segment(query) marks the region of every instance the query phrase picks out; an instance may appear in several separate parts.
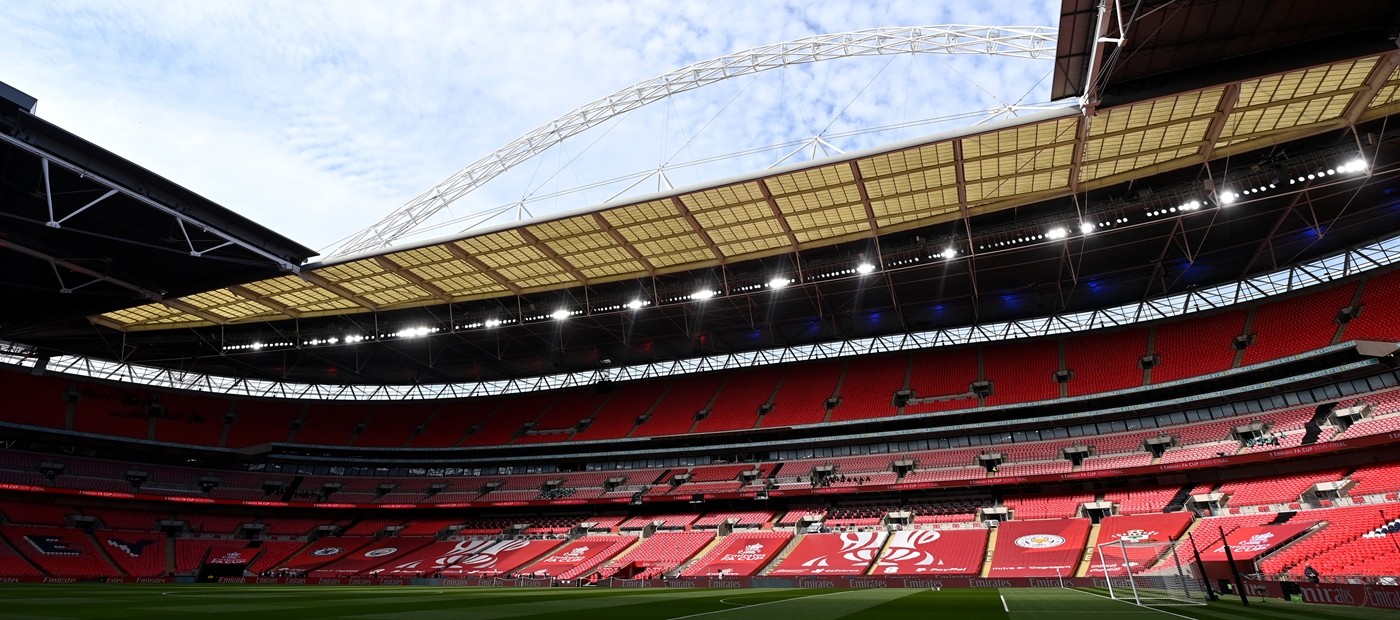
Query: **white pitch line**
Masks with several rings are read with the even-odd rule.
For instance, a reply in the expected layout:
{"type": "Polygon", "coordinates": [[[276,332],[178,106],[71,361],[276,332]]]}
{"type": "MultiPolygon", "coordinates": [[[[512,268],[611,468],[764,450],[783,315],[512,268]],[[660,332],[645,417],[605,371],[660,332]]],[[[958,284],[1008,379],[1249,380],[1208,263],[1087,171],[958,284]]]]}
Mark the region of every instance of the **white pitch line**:
{"type": "Polygon", "coordinates": [[[853,591],[842,591],[830,593],[797,597],[742,606],[731,609],[724,609],[670,618],[666,620],[680,620],[722,613],[727,613],[743,609],[793,601],[849,593],[853,591]]]}
{"type": "Polygon", "coordinates": [[[1091,592],[1075,589],[1070,590],[1122,603],[1168,615],[1173,616],[1187,620],[1196,620],[1196,619],[1183,615],[1148,606],[1138,605],[1130,602],[1091,592]]]}
{"type": "Polygon", "coordinates": [[[1003,595],[999,595],[1003,608],[1006,613],[1010,613],[1009,606],[1008,608],[1007,602],[1003,595]]]}

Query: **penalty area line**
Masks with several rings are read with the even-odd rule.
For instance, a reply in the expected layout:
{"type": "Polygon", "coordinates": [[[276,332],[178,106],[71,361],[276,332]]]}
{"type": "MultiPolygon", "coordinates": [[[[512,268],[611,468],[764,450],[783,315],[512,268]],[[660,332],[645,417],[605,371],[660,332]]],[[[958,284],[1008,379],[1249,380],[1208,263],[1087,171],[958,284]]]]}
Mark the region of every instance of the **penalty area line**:
{"type": "Polygon", "coordinates": [[[1076,592],[1109,600],[1125,604],[1184,619],[1185,620],[1197,620],[1191,617],[1148,606],[1140,605],[1120,599],[1116,599],[1111,597],[1075,588],[1065,588],[1076,592]]]}
{"type": "Polygon", "coordinates": [[[1004,595],[999,595],[1005,613],[1010,613],[1007,603],[1006,599],[1005,599],[1004,595]]]}
{"type": "Polygon", "coordinates": [[[775,604],[793,601],[848,593],[848,591],[842,591],[840,592],[835,592],[797,597],[742,606],[729,609],[723,609],[682,616],[670,618],[666,620],[685,620],[685,619],[732,612],[738,610],[775,604]]]}

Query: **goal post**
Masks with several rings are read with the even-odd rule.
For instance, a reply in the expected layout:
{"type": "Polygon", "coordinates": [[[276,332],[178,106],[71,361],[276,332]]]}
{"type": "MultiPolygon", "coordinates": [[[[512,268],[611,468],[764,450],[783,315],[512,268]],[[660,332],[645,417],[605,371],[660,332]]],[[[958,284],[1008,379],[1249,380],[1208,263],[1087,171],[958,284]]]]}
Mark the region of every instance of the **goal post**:
{"type": "Polygon", "coordinates": [[[1143,606],[1192,605],[1204,604],[1207,598],[1198,577],[1189,562],[1189,556],[1181,556],[1186,551],[1173,541],[1149,541],[1131,542],[1121,539],[1097,544],[1095,552],[1096,562],[1091,566],[1089,576],[1095,579],[1101,579],[1111,598],[1143,606]]]}

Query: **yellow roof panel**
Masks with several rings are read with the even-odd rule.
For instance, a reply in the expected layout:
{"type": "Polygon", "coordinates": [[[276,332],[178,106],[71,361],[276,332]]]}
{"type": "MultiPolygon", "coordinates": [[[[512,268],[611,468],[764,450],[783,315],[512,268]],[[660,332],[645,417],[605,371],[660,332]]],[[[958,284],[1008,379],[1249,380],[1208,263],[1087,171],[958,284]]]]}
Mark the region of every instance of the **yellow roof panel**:
{"type": "Polygon", "coordinates": [[[144,323],[153,324],[191,322],[203,322],[204,320],[176,309],[157,303],[151,303],[106,313],[100,316],[119,323],[130,324],[144,323]]]}
{"type": "Polygon", "coordinates": [[[1244,108],[1263,105],[1347,89],[1361,87],[1377,62],[1377,56],[1353,61],[1349,61],[1243,81],[1240,86],[1240,95],[1235,107],[1244,108]]]}
{"type": "Polygon", "coordinates": [[[849,224],[820,226],[812,229],[802,230],[794,230],[794,235],[800,243],[806,243],[829,239],[833,239],[850,235],[860,234],[868,230],[868,226],[863,223],[858,224],[849,224]]]}
{"type": "Polygon", "coordinates": [[[550,221],[524,227],[538,239],[545,240],[566,239],[601,231],[603,227],[590,215],[583,215],[561,220],[550,221]]]}
{"type": "Polygon", "coordinates": [[[614,227],[619,228],[631,224],[676,218],[679,214],[674,204],[669,200],[655,200],[601,211],[600,215],[614,227]]]}
{"type": "Polygon", "coordinates": [[[364,298],[381,307],[391,307],[404,305],[428,303],[435,302],[438,298],[416,286],[382,290],[362,294],[364,298]]]}
{"type": "Polygon", "coordinates": [[[1190,146],[1181,149],[1147,153],[1139,155],[1086,163],[1081,167],[1079,178],[1081,182],[1108,177],[1144,168],[1173,160],[1195,157],[1200,153],[1197,146],[1190,146]]]}
{"type": "Polygon", "coordinates": [[[449,294],[455,297],[467,297],[484,294],[495,293],[509,293],[508,288],[483,275],[475,274],[469,276],[448,278],[436,280],[435,284],[449,294]]]}
{"type": "Polygon", "coordinates": [[[557,267],[544,252],[532,246],[524,245],[495,252],[477,254],[475,257],[488,267],[494,269],[498,269],[506,266],[549,263],[552,269],[557,267]]]}
{"type": "Polygon", "coordinates": [[[583,233],[568,237],[563,237],[547,240],[542,239],[540,243],[562,256],[566,256],[581,252],[592,251],[602,247],[611,247],[617,245],[612,237],[604,232],[596,232],[592,233],[583,233]]]}
{"type": "Polygon", "coordinates": [[[858,164],[862,177],[867,181],[873,178],[931,167],[943,166],[953,163],[954,159],[952,140],[878,155],[859,160],[858,164]]]}
{"type": "Polygon", "coordinates": [[[688,238],[683,237],[650,242],[637,243],[637,247],[656,267],[661,268],[692,264],[713,264],[716,260],[714,254],[707,248],[698,236],[692,235],[688,238]]]}
{"type": "Polygon", "coordinates": [[[1221,134],[1222,138],[1241,136],[1247,139],[1250,134],[1262,133],[1308,125],[1339,118],[1352,98],[1352,94],[1342,94],[1329,97],[1314,98],[1265,107],[1235,112],[1227,122],[1221,134]]]}
{"type": "Polygon", "coordinates": [[[516,230],[503,230],[484,235],[469,237],[456,241],[456,244],[474,254],[485,254],[529,245],[516,230]]]}
{"type": "Polygon", "coordinates": [[[442,245],[435,245],[426,247],[395,252],[386,256],[395,263],[404,266],[413,266],[454,261],[458,260],[442,245]]]}
{"type": "MultiPolygon", "coordinates": [[[[712,240],[717,244],[733,243],[747,239],[770,237],[784,234],[782,227],[776,220],[768,219],[724,227],[708,228],[707,232],[712,240]]],[[[725,255],[734,256],[727,251],[725,255]]]]}
{"type": "Polygon", "coordinates": [[[791,228],[795,231],[806,231],[810,234],[816,234],[818,239],[822,237],[819,230],[824,227],[842,227],[849,224],[864,227],[868,227],[867,216],[862,205],[853,205],[817,211],[811,211],[788,217],[791,228]]]}
{"type": "Polygon", "coordinates": [[[728,256],[737,256],[762,252],[766,252],[773,249],[790,247],[790,243],[786,236],[765,238],[748,237],[739,242],[728,244],[722,244],[718,246],[723,253],[728,256]]]}
{"type": "Polygon", "coordinates": [[[1205,140],[1211,122],[1209,117],[1154,127],[1147,130],[1112,134],[1102,138],[1089,139],[1084,159],[1087,162],[1135,155],[1143,152],[1182,146],[1186,144],[1198,144],[1205,140]]]}
{"type": "Polygon", "coordinates": [[[889,196],[914,192],[921,192],[930,188],[951,187],[956,186],[956,169],[952,166],[943,166],[900,175],[888,176],[873,180],[867,180],[865,184],[868,195],[873,200],[889,196]]]}
{"type": "Polygon", "coordinates": [[[968,183],[967,190],[968,202],[975,203],[986,200],[997,200],[1009,198],[1017,194],[1045,191],[1068,186],[1069,169],[1068,167],[1040,173],[1004,178],[978,183],[968,183]]]}
{"type": "Polygon", "coordinates": [[[1368,104],[1368,108],[1376,108],[1394,103],[1398,100],[1397,93],[1400,93],[1400,84],[1396,83],[1387,83],[1380,88],[1375,96],[1368,104]]]}
{"type": "Polygon", "coordinates": [[[678,198],[692,211],[697,210],[710,209],[764,200],[757,181],[738,184],[705,190],[682,195],[678,198]]]}
{"type": "Polygon", "coordinates": [[[1072,141],[1077,137],[1078,117],[1069,117],[1040,122],[1030,125],[1015,126],[962,139],[963,149],[962,153],[964,161],[1010,152],[1044,147],[1061,142],[1072,141]]]}
{"type": "Polygon", "coordinates": [[[780,175],[770,178],[767,182],[769,189],[775,196],[794,193],[807,192],[817,189],[850,183],[854,182],[854,176],[847,164],[839,163],[780,175]]]}
{"type": "Polygon", "coordinates": [[[1068,143],[1056,148],[1046,148],[1017,152],[1009,155],[991,158],[985,158],[964,162],[964,170],[965,180],[970,182],[993,178],[1019,175],[1071,164],[1073,160],[1074,143],[1068,143]]]}
{"type": "Polygon", "coordinates": [[[502,274],[514,281],[523,289],[527,290],[537,288],[553,288],[560,284],[571,284],[576,283],[575,279],[567,274],[543,273],[533,273],[529,270],[524,268],[512,268],[504,270],[502,274]]]}
{"type": "Polygon", "coordinates": [[[1224,92],[1224,88],[1213,88],[1208,90],[1160,98],[1102,111],[1090,121],[1089,134],[1090,138],[1128,131],[1142,131],[1152,126],[1176,123],[1186,119],[1209,116],[1215,112],[1224,92]]]}
{"type": "Polygon", "coordinates": [[[903,216],[899,221],[905,221],[944,212],[949,206],[956,212],[958,195],[955,186],[931,192],[910,193],[888,199],[872,200],[872,210],[878,220],[896,215],[903,216]]]}
{"type": "Polygon", "coordinates": [[[271,318],[284,317],[280,312],[251,300],[247,300],[226,289],[218,289],[180,298],[182,302],[231,321],[245,320],[253,318],[267,317],[271,318]]]}
{"type": "Polygon", "coordinates": [[[706,230],[733,224],[774,219],[773,211],[767,203],[751,203],[732,208],[719,209],[711,211],[695,212],[693,216],[701,227],[706,230]]]}
{"type": "Polygon", "coordinates": [[[619,247],[613,246],[602,246],[593,251],[570,254],[566,257],[570,263],[580,269],[605,265],[626,264],[629,269],[638,270],[643,268],[629,252],[619,247]]]}
{"type": "Polygon", "coordinates": [[[672,237],[678,235],[695,235],[692,228],[684,219],[676,218],[643,223],[633,226],[621,227],[616,230],[629,241],[634,242],[672,237]]]}
{"type": "MultiPolygon", "coordinates": [[[[318,267],[313,278],[285,275],[241,285],[248,297],[223,289],[187,296],[178,302],[206,317],[229,321],[276,319],[286,314],[305,316],[366,311],[344,294],[384,308],[438,302],[430,290],[435,287],[457,299],[508,295],[512,289],[540,290],[580,284],[579,278],[619,279],[646,275],[650,266],[665,272],[718,263],[719,256],[737,260],[784,250],[794,242],[812,246],[872,234],[871,227],[924,225],[960,215],[958,177],[969,206],[978,213],[1066,194],[1075,153],[1084,156],[1077,177],[1081,190],[1200,162],[1203,156],[1277,143],[1332,128],[1358,96],[1367,96],[1368,117],[1384,116],[1400,105],[1400,69],[1389,70],[1388,80],[1371,97],[1368,80],[1385,53],[1097,110],[1092,118],[1066,115],[843,161],[819,162],[806,168],[649,201],[616,206],[428,246],[385,253],[383,259],[364,259],[318,267]],[[1234,102],[1225,102],[1225,93],[1239,93],[1234,102]],[[772,195],[772,204],[762,195],[765,184],[772,195]],[[1216,112],[1229,107],[1228,118],[1216,112]],[[1219,130],[1214,145],[1206,143],[1219,130]]],[[[206,324],[203,318],[157,303],[101,314],[104,323],[141,329],[206,324]]]]}
{"type": "Polygon", "coordinates": [[[782,212],[790,217],[792,214],[844,205],[859,203],[861,199],[859,189],[854,183],[806,193],[793,194],[775,197],[775,201],[782,212]]]}

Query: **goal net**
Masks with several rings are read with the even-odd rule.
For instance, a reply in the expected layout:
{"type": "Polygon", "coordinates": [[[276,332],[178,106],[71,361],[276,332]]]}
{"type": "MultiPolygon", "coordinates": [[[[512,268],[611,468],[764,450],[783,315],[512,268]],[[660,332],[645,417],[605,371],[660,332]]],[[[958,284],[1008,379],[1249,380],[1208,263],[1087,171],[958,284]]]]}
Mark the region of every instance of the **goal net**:
{"type": "Polygon", "coordinates": [[[1198,577],[1189,560],[1190,551],[1178,547],[1178,541],[1152,541],[1134,542],[1121,539],[1097,545],[1089,576],[1102,579],[1111,597],[1143,606],[1192,605],[1205,604],[1206,594],[1198,577]]]}

